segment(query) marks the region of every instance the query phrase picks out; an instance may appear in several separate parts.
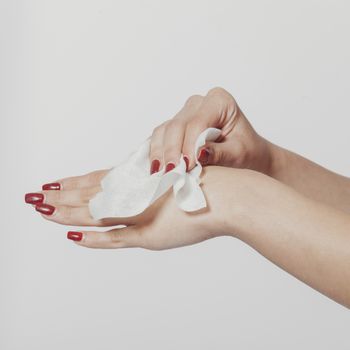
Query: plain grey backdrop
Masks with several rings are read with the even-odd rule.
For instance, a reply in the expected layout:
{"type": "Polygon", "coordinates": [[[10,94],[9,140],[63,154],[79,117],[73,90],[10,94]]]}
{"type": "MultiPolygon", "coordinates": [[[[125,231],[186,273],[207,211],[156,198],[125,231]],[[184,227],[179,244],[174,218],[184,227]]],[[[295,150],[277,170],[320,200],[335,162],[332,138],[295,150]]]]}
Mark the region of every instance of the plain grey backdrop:
{"type": "Polygon", "coordinates": [[[249,247],[235,239],[221,238],[186,248],[160,252],[140,250],[90,250],[79,247],[66,239],[67,227],[44,221],[23,199],[24,193],[39,190],[42,183],[111,166],[123,160],[159,124],[174,115],[191,94],[203,94],[213,86],[222,86],[234,95],[257,131],[273,142],[293,150],[339,173],[350,175],[349,152],[350,6],[348,1],[203,1],[134,1],[82,0],[38,1],[0,0],[1,75],[0,80],[1,211],[0,274],[0,346],[1,350],[24,349],[294,349],[350,349],[350,314],[348,310],[308,287],[272,264],[249,247]]]}

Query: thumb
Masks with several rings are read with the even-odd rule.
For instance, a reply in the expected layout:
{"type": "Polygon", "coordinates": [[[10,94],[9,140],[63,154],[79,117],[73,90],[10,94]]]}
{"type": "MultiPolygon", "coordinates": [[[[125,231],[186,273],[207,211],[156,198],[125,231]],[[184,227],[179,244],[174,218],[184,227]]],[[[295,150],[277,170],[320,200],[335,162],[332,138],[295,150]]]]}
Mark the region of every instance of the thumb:
{"type": "Polygon", "coordinates": [[[73,240],[78,245],[90,248],[121,248],[140,247],[142,244],[142,235],[141,229],[135,225],[119,228],[113,229],[105,232],[89,231],[75,232],[71,231],[67,233],[67,238],[73,240]]]}
{"type": "Polygon", "coordinates": [[[241,144],[237,141],[238,142],[208,142],[200,149],[198,157],[199,162],[204,166],[207,165],[228,166],[232,166],[239,157],[242,152],[241,144]]]}
{"type": "Polygon", "coordinates": [[[199,150],[198,155],[198,160],[201,164],[202,166],[209,165],[221,165],[222,161],[223,155],[225,152],[225,146],[223,143],[209,142],[208,142],[199,150]]]}

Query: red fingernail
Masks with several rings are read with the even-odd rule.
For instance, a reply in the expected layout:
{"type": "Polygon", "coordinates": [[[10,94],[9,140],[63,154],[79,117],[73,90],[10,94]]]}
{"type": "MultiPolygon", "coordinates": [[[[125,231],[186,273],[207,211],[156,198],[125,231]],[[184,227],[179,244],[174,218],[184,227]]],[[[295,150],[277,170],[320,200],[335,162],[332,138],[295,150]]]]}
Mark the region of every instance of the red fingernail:
{"type": "Polygon", "coordinates": [[[28,193],[26,194],[25,195],[25,202],[31,204],[33,204],[42,203],[44,199],[44,195],[40,193],[28,193]]]}
{"type": "Polygon", "coordinates": [[[185,160],[186,168],[186,173],[188,171],[189,167],[189,158],[185,155],[184,157],[183,155],[184,162],[185,160]]]}
{"type": "Polygon", "coordinates": [[[45,184],[42,186],[42,190],[59,190],[61,189],[61,185],[58,183],[47,183],[49,184],[45,184]]]}
{"type": "Polygon", "coordinates": [[[175,164],[171,162],[170,162],[166,165],[165,172],[166,173],[174,169],[175,168],[175,164]]]}
{"type": "Polygon", "coordinates": [[[74,241],[80,241],[82,240],[82,236],[83,236],[82,232],[69,231],[67,234],[67,238],[74,241]]]}
{"type": "Polygon", "coordinates": [[[207,149],[203,148],[200,152],[198,158],[199,162],[203,164],[204,164],[208,161],[209,155],[209,151],[207,149]]]}
{"type": "Polygon", "coordinates": [[[156,160],[153,160],[151,164],[150,173],[151,175],[159,171],[160,165],[160,161],[158,159],[154,159],[156,160]]]}
{"type": "Polygon", "coordinates": [[[47,204],[46,204],[40,203],[42,204],[37,204],[35,208],[36,210],[37,211],[43,214],[48,215],[52,215],[54,213],[55,209],[55,207],[51,205],[47,204]]]}

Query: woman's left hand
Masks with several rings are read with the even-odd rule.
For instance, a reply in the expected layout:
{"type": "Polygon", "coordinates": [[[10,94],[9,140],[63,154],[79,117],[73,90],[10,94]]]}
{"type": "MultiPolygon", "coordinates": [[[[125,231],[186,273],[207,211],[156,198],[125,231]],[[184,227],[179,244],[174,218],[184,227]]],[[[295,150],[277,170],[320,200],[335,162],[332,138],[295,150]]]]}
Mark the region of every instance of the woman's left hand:
{"type": "MultiPolygon", "coordinates": [[[[141,247],[154,250],[166,249],[193,244],[223,233],[219,208],[225,202],[223,198],[225,190],[223,184],[218,185],[218,180],[209,174],[214,172],[214,167],[208,167],[202,174],[202,187],[206,194],[208,206],[199,212],[193,213],[188,213],[178,208],[171,190],[159,199],[142,213],[136,216],[127,218],[113,218],[98,220],[94,220],[89,212],[88,203],[101,189],[100,184],[101,179],[105,176],[108,170],[95,171],[87,175],[67,178],[57,181],[53,187],[60,190],[46,190],[26,195],[26,203],[36,204],[35,208],[46,219],[60,224],[76,226],[93,226],[100,227],[125,225],[125,227],[117,228],[104,232],[89,231],[73,232],[68,232],[68,238],[85,247],[100,248],[141,247]]],[[[49,184],[43,187],[50,188],[49,184]]]]}
{"type": "Polygon", "coordinates": [[[58,191],[50,190],[27,195],[27,202],[36,202],[36,208],[46,219],[63,224],[77,226],[107,226],[126,225],[106,232],[86,231],[68,233],[68,237],[81,246],[95,248],[107,248],[140,247],[153,250],[168,249],[192,244],[225,234],[233,236],[247,243],[277,265],[311,286],[350,308],[350,256],[349,252],[350,242],[349,230],[350,226],[350,217],[344,211],[338,210],[304,196],[270,177],[251,170],[209,166],[204,169],[201,177],[203,190],[207,201],[207,207],[194,213],[187,213],[178,208],[171,189],[142,213],[134,217],[93,220],[88,209],[88,202],[100,189],[100,181],[107,171],[99,171],[83,176],[64,179],[55,185],[58,191]]]}

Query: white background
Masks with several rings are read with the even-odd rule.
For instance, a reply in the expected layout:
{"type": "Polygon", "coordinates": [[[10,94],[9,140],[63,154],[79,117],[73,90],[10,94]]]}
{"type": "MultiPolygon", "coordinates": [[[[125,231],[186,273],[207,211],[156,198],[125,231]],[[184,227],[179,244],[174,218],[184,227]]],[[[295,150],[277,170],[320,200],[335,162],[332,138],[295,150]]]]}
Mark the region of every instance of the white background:
{"type": "Polygon", "coordinates": [[[198,245],[170,251],[152,252],[138,249],[110,251],[84,249],[65,239],[68,228],[44,220],[23,201],[24,193],[39,190],[42,183],[114,165],[124,159],[159,123],[173,116],[189,95],[205,92],[213,86],[223,86],[234,95],[257,131],[273,142],[302,154],[337,172],[350,175],[349,150],[350,6],[348,1],[193,1],[32,1],[0,0],[1,75],[0,79],[1,211],[0,274],[0,346],[1,350],[18,349],[279,349],[350,349],[350,314],[348,310],[308,287],[273,265],[249,247],[234,239],[220,238],[198,245]]]}

